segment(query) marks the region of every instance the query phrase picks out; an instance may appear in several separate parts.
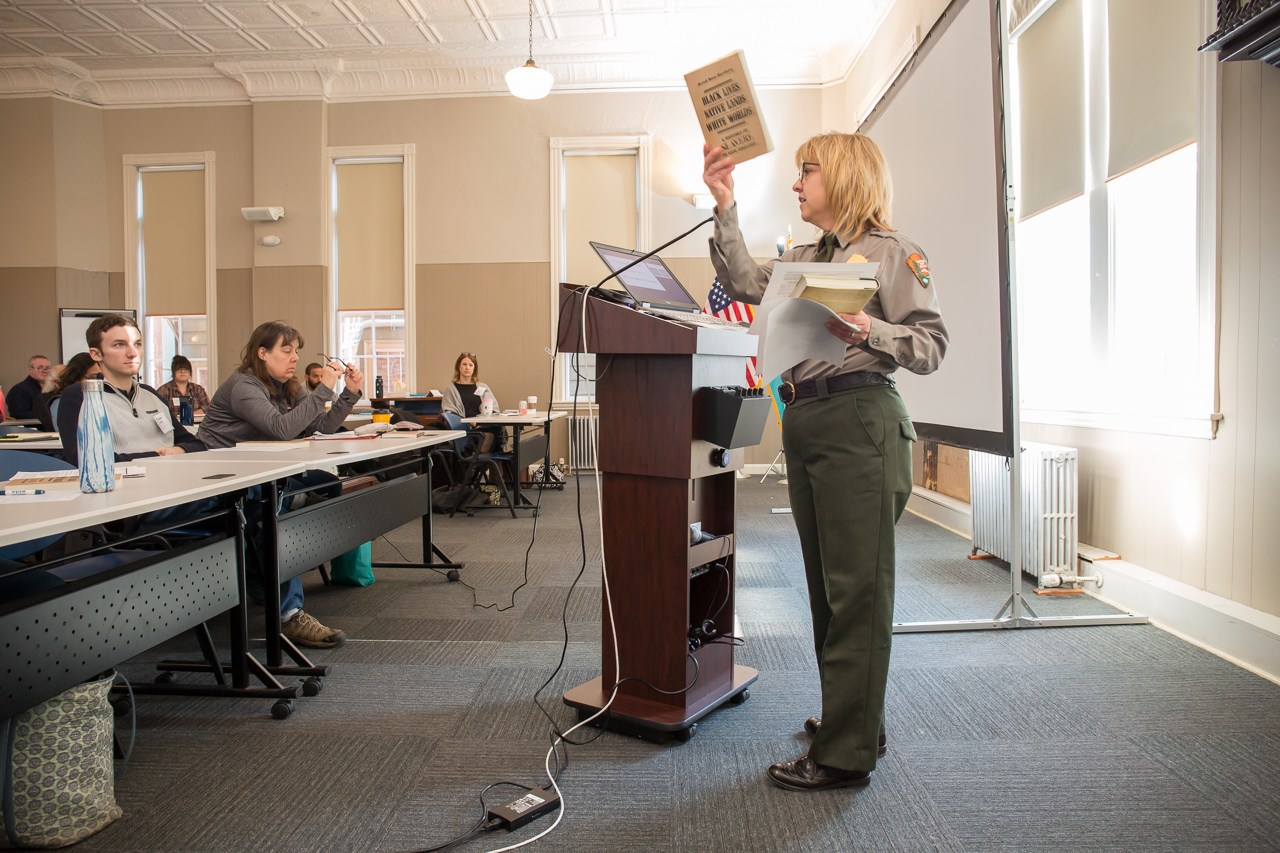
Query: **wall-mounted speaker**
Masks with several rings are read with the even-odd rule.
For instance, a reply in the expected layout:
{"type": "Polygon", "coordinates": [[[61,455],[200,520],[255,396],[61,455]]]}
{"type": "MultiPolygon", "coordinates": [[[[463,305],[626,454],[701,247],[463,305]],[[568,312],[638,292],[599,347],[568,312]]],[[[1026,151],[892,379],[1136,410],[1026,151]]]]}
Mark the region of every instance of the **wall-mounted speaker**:
{"type": "Polygon", "coordinates": [[[269,206],[267,207],[247,207],[241,208],[241,212],[246,221],[254,222],[267,221],[275,221],[284,217],[285,209],[283,206],[269,206]]]}

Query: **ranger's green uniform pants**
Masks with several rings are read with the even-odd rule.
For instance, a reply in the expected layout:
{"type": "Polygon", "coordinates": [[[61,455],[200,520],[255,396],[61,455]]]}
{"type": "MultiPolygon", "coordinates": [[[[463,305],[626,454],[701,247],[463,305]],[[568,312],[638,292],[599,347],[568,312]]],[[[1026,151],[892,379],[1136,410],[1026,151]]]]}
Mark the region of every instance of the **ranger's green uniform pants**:
{"type": "Polygon", "coordinates": [[[844,770],[872,771],[876,766],[878,736],[882,730],[892,631],[895,572],[895,526],[911,493],[911,447],[916,435],[899,393],[890,386],[868,386],[797,401],[784,410],[783,437],[792,512],[800,539],[807,578],[822,696],[822,725],[808,753],[817,763],[844,770]]]}

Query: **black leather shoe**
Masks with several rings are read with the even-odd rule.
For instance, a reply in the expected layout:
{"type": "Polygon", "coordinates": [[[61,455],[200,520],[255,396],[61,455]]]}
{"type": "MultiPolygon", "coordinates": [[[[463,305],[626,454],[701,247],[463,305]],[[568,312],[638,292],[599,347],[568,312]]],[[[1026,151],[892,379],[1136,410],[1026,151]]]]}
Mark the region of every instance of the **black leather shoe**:
{"type": "MultiPolygon", "coordinates": [[[[816,735],[821,726],[821,718],[816,716],[805,719],[803,726],[805,732],[812,736],[816,735]]],[[[877,755],[882,758],[887,752],[887,746],[885,733],[879,734],[877,755]]]]}
{"type": "Polygon", "coordinates": [[[868,771],[850,771],[822,766],[807,755],[791,761],[771,765],[767,771],[770,778],[775,784],[786,789],[800,791],[819,791],[867,785],[871,779],[868,771]]]}

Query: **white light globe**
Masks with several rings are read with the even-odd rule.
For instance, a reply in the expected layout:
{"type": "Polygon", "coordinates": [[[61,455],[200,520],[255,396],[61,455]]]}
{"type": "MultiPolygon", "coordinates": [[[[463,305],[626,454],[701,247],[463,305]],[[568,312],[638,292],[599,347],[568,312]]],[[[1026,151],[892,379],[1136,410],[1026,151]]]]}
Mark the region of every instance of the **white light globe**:
{"type": "Polygon", "coordinates": [[[505,79],[511,94],[519,98],[530,100],[537,100],[547,96],[555,80],[550,72],[538,67],[531,57],[525,65],[510,69],[505,75],[505,79]]]}

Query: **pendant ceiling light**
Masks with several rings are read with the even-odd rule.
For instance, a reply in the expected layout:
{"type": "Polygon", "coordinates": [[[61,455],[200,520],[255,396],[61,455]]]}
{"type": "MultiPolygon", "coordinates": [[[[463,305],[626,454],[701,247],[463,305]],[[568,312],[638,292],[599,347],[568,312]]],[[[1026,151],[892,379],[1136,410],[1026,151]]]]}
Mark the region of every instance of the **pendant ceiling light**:
{"type": "Polygon", "coordinates": [[[533,0],[529,0],[528,60],[524,65],[513,68],[506,72],[505,79],[511,94],[521,99],[534,100],[546,97],[552,87],[554,79],[550,72],[537,66],[532,57],[533,5],[533,0]]]}

